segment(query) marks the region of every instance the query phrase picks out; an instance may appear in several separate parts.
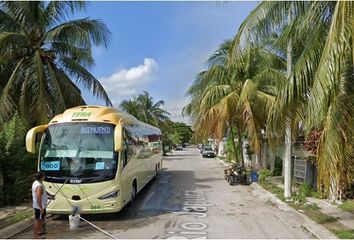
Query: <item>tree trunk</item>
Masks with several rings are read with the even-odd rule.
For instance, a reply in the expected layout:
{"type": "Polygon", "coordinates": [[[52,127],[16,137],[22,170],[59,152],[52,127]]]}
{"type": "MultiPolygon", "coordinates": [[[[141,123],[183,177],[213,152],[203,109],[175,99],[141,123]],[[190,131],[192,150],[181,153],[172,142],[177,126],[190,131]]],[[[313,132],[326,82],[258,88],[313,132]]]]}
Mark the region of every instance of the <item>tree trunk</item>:
{"type": "Polygon", "coordinates": [[[276,157],[275,150],[272,148],[271,147],[270,154],[270,171],[273,173],[275,169],[275,163],[276,157]]]}
{"type": "Polygon", "coordinates": [[[260,161],[261,157],[260,153],[255,153],[255,165],[256,169],[262,169],[262,166],[260,161]]]}
{"type": "Polygon", "coordinates": [[[3,195],[2,204],[8,204],[8,192],[10,183],[10,179],[7,168],[6,167],[6,166],[2,168],[2,175],[3,179],[2,192],[3,195]]]}
{"type": "Polygon", "coordinates": [[[291,163],[292,150],[291,141],[291,127],[289,126],[290,127],[286,127],[285,140],[284,163],[284,197],[286,198],[290,198],[291,196],[291,168],[292,170],[291,163]]]}
{"type": "Polygon", "coordinates": [[[338,197],[338,187],[337,182],[335,178],[336,177],[331,176],[330,179],[330,183],[331,183],[329,195],[329,200],[332,202],[336,201],[338,197]]]}
{"type": "Polygon", "coordinates": [[[235,141],[235,137],[231,124],[229,124],[230,130],[230,136],[232,140],[231,143],[233,151],[234,155],[233,153],[236,162],[239,162],[237,151],[237,149],[235,141]]]}
{"type": "Polygon", "coordinates": [[[243,165],[244,163],[243,148],[243,143],[242,139],[241,128],[238,128],[238,141],[239,147],[240,161],[243,165]]]}
{"type": "Polygon", "coordinates": [[[261,160],[262,168],[267,168],[268,162],[268,145],[267,140],[266,142],[263,138],[261,148],[261,160]]]}
{"type": "MultiPolygon", "coordinates": [[[[292,170],[291,163],[292,151],[291,140],[292,134],[291,123],[291,119],[290,117],[286,119],[285,140],[285,148],[283,161],[284,171],[284,197],[286,198],[290,198],[291,196],[291,168],[292,170]]],[[[290,39],[288,43],[287,50],[287,78],[289,82],[291,75],[293,66],[292,59],[292,40],[290,39]]]]}

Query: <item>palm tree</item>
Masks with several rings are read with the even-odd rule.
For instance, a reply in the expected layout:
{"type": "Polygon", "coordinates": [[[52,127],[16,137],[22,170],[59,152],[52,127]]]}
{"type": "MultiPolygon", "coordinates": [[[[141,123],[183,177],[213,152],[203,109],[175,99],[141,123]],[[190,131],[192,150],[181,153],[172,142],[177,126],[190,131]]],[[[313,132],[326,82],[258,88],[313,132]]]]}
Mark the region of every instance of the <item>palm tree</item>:
{"type": "Polygon", "coordinates": [[[153,125],[158,126],[162,124],[169,119],[168,115],[170,114],[167,111],[162,109],[163,105],[164,105],[164,101],[160,100],[156,102],[154,102],[152,97],[150,96],[148,92],[144,91],[143,93],[134,98],[130,100],[125,100],[120,104],[120,108],[124,111],[134,116],[140,120],[153,125]]]}
{"type": "Polygon", "coordinates": [[[84,103],[79,87],[83,86],[88,89],[96,96],[105,100],[107,105],[112,105],[101,83],[86,69],[94,65],[91,48],[92,45],[107,47],[109,43],[110,33],[105,24],[98,20],[87,18],[71,20],[67,20],[74,12],[84,9],[86,2],[54,1],[49,2],[33,1],[13,2],[3,1],[0,4],[0,59],[7,59],[11,68],[11,73],[6,80],[2,80],[3,87],[1,91],[0,104],[0,121],[6,121],[16,109],[25,117],[31,121],[35,120],[40,123],[46,122],[51,115],[58,113],[69,107],[84,103]]]}
{"type": "Polygon", "coordinates": [[[273,115],[277,116],[272,118],[268,125],[273,127],[268,127],[268,136],[279,135],[279,129],[282,130],[281,136],[285,136],[285,147],[283,163],[285,167],[284,186],[284,197],[291,197],[291,144],[292,130],[291,126],[295,124],[292,120],[295,110],[294,111],[295,102],[293,99],[293,91],[294,86],[291,84],[290,77],[293,70],[293,46],[294,36],[297,40],[301,34],[294,35],[297,29],[299,20],[306,8],[306,3],[302,2],[273,2],[263,1],[250,14],[242,24],[233,41],[232,47],[229,56],[230,62],[236,65],[242,69],[244,60],[242,59],[243,53],[254,47],[260,47],[267,48],[275,52],[276,54],[286,56],[287,60],[287,74],[288,82],[281,87],[273,105],[273,115]],[[282,129],[278,125],[274,123],[274,119],[281,123],[282,129]],[[280,109],[279,103],[283,104],[280,109]],[[286,48],[287,51],[281,50],[286,48]]]}
{"type": "MultiPolygon", "coordinates": [[[[353,14],[354,6],[352,2],[332,2],[321,1],[317,2],[262,2],[248,17],[241,27],[234,40],[230,57],[237,65],[242,67],[242,52],[251,47],[262,45],[269,48],[267,40],[276,35],[276,40],[274,45],[287,50],[288,63],[287,82],[277,96],[272,113],[269,118],[269,123],[276,135],[275,126],[279,129],[287,129],[286,140],[289,146],[289,136],[296,134],[298,119],[305,123],[305,128],[307,132],[313,129],[319,130],[322,132],[317,153],[317,161],[319,170],[318,185],[323,187],[335,197],[338,189],[345,190],[353,180],[352,164],[354,159],[353,143],[353,131],[347,125],[353,123],[353,89],[352,85],[353,77],[353,14]]],[[[290,189],[289,181],[286,181],[285,197],[289,197],[290,189]]],[[[285,163],[290,161],[291,149],[285,157],[285,163]]],[[[285,177],[289,180],[291,175],[287,173],[285,177]]]]}
{"type": "MultiPolygon", "coordinates": [[[[238,136],[241,136],[241,121],[239,117],[242,114],[235,111],[239,98],[239,94],[241,86],[238,82],[234,80],[234,76],[232,72],[225,68],[225,64],[227,53],[230,47],[230,41],[225,41],[208,60],[209,68],[205,71],[199,73],[192,86],[188,89],[187,94],[191,97],[191,102],[184,107],[183,113],[191,116],[196,131],[194,137],[205,138],[211,135],[220,140],[227,132],[230,134],[233,157],[238,162],[242,161],[242,157],[238,154],[243,152],[237,149],[235,141],[234,128],[238,129],[238,136]]],[[[240,137],[238,143],[241,148],[240,137]]]]}
{"type": "Polygon", "coordinates": [[[134,99],[127,100],[123,100],[120,105],[120,108],[127,113],[131,115],[137,117],[135,118],[141,119],[140,111],[140,107],[138,101],[137,102],[136,98],[132,98],[134,99]]]}
{"type": "Polygon", "coordinates": [[[354,157],[354,134],[352,126],[354,122],[354,115],[353,111],[354,101],[353,71],[354,47],[352,43],[354,40],[354,6],[353,2],[338,2],[313,4],[309,11],[309,18],[314,19],[315,24],[322,24],[324,16],[328,21],[325,42],[321,53],[317,60],[319,64],[314,74],[312,86],[307,111],[306,125],[307,130],[318,129],[322,131],[317,152],[317,160],[319,171],[318,180],[319,184],[322,184],[333,199],[337,197],[338,190],[345,191],[350,187],[354,179],[353,171],[354,157]],[[330,12],[329,17],[325,11],[330,12]]]}
{"type": "Polygon", "coordinates": [[[234,141],[231,141],[237,161],[242,161],[242,146],[241,141],[244,130],[250,139],[250,145],[257,155],[257,164],[260,165],[261,129],[266,129],[265,125],[269,110],[272,105],[277,90],[277,86],[280,82],[284,82],[284,76],[281,71],[285,65],[282,58],[270,52],[259,49],[253,49],[245,53],[244,61],[245,67],[242,71],[236,67],[230,68],[228,64],[228,54],[231,45],[231,41],[226,41],[210,58],[208,62],[210,66],[209,69],[201,73],[187,93],[191,96],[191,103],[185,107],[185,113],[191,115],[197,130],[197,134],[201,133],[205,135],[212,134],[217,138],[223,137],[227,129],[231,136],[232,140],[234,139],[232,128],[236,127],[237,131],[239,148],[239,155],[238,157],[234,141]]]}

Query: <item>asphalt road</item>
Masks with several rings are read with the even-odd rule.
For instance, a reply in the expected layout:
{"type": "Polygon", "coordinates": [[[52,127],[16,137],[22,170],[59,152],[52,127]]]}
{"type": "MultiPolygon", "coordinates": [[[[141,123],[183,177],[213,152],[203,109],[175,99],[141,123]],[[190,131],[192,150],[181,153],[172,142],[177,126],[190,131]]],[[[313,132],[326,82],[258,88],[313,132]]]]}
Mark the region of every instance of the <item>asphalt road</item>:
{"type": "MultiPolygon", "coordinates": [[[[293,213],[278,209],[258,192],[249,186],[229,186],[223,177],[223,165],[215,159],[203,159],[197,148],[188,148],[182,151],[177,151],[164,159],[164,168],[158,178],[154,180],[140,193],[136,202],[119,213],[85,216],[84,217],[96,225],[118,238],[311,238],[310,234],[301,227],[299,216],[293,213]]],[[[89,238],[96,239],[108,237],[82,221],[79,230],[69,230],[67,216],[61,216],[51,220],[47,223],[48,233],[45,238],[89,238]]],[[[15,236],[15,238],[32,238],[32,230],[28,230],[15,236]]]]}

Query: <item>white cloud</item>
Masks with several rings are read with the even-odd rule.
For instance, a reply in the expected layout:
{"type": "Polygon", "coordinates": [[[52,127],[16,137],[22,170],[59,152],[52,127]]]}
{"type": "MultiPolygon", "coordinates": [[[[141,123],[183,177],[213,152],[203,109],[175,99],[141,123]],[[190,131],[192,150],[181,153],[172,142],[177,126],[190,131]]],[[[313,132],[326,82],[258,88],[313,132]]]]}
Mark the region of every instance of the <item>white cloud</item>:
{"type": "Polygon", "coordinates": [[[169,112],[171,120],[180,122],[184,122],[188,124],[190,124],[190,120],[188,116],[182,116],[182,112],[183,108],[187,103],[188,105],[188,99],[186,98],[185,98],[178,100],[166,101],[164,106],[163,109],[169,112]]]}
{"type": "Polygon", "coordinates": [[[99,79],[102,84],[110,97],[114,105],[119,104],[122,99],[126,99],[138,94],[141,89],[145,84],[155,80],[158,69],[158,63],[153,59],[149,58],[145,58],[143,64],[127,69],[121,69],[114,73],[108,77],[104,77],[99,79]]]}

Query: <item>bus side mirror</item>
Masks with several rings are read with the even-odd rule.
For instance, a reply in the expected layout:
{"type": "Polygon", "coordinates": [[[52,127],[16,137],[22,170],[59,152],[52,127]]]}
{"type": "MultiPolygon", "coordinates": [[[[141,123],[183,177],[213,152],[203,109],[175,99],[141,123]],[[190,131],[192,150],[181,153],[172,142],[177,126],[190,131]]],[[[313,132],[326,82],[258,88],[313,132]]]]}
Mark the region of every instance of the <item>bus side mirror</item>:
{"type": "Polygon", "coordinates": [[[114,133],[114,150],[117,152],[121,151],[123,148],[122,130],[122,126],[121,125],[117,125],[115,128],[114,133]]]}
{"type": "Polygon", "coordinates": [[[47,127],[47,125],[42,125],[35,127],[31,129],[27,132],[26,139],[26,150],[31,153],[35,153],[35,149],[36,137],[37,133],[43,133],[47,127]]]}

